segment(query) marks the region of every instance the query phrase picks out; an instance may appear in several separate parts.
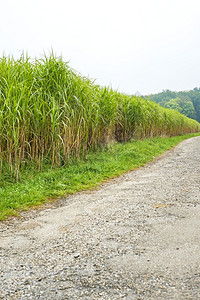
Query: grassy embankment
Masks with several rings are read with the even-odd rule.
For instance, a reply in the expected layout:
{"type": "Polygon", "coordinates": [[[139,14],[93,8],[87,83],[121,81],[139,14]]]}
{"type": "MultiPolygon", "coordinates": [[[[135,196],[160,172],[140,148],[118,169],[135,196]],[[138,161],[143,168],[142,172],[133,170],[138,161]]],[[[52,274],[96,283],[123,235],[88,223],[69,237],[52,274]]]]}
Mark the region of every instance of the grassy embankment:
{"type": "Polygon", "coordinates": [[[187,118],[175,111],[165,109],[154,103],[140,98],[121,94],[109,88],[96,85],[90,80],[81,76],[72,70],[60,59],[53,56],[32,62],[28,59],[22,58],[17,60],[7,57],[0,58],[0,170],[1,174],[0,195],[0,219],[15,213],[14,210],[30,207],[43,202],[48,198],[57,197],[80,190],[96,186],[98,182],[117,175],[143,164],[176,144],[186,137],[167,138],[138,141],[133,141],[126,144],[120,144],[116,142],[125,142],[135,139],[163,136],[168,137],[198,132],[200,131],[200,124],[187,118]],[[115,143],[109,147],[111,142],[115,143]]]}

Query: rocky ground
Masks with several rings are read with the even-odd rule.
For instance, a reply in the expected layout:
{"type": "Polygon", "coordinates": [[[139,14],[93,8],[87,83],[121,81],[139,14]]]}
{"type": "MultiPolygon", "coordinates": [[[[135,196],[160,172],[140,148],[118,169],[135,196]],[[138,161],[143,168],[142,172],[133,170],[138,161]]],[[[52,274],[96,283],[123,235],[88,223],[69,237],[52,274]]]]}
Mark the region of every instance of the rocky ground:
{"type": "Polygon", "coordinates": [[[140,169],[127,174],[101,186],[99,190],[86,193],[82,193],[62,199],[41,209],[23,213],[21,218],[14,218],[0,223],[0,299],[125,299],[200,299],[200,136],[183,142],[160,158],[140,169]]]}

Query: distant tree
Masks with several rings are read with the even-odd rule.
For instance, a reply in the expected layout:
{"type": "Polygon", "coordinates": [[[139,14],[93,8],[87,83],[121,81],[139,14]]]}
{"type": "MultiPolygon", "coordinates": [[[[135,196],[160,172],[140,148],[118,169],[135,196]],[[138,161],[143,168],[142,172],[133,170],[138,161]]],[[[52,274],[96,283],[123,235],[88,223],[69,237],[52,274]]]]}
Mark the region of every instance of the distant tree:
{"type": "Polygon", "coordinates": [[[166,102],[165,107],[167,108],[176,110],[180,112],[182,111],[182,109],[179,104],[178,101],[180,98],[176,98],[174,99],[169,100],[171,101],[166,102]]]}
{"type": "Polygon", "coordinates": [[[182,100],[180,104],[179,104],[182,109],[181,112],[183,114],[190,118],[195,119],[197,118],[193,103],[190,101],[186,101],[182,100]]]}
{"type": "Polygon", "coordinates": [[[169,101],[174,98],[176,98],[176,92],[173,92],[169,90],[163,90],[163,92],[156,94],[149,95],[148,98],[153,101],[160,104],[161,106],[161,101],[163,104],[169,101]]]}
{"type": "Polygon", "coordinates": [[[166,105],[167,108],[175,109],[176,110],[190,118],[196,119],[196,113],[193,104],[190,100],[182,99],[178,97],[174,99],[171,99],[166,105]]]}
{"type": "Polygon", "coordinates": [[[200,122],[200,88],[194,88],[193,90],[187,91],[174,92],[169,90],[164,90],[160,93],[147,96],[149,100],[153,101],[161,105],[161,106],[176,110],[187,116],[200,122]]]}
{"type": "Polygon", "coordinates": [[[196,118],[200,123],[200,88],[194,88],[193,90],[188,92],[188,96],[189,96],[192,102],[196,112],[196,118]]]}

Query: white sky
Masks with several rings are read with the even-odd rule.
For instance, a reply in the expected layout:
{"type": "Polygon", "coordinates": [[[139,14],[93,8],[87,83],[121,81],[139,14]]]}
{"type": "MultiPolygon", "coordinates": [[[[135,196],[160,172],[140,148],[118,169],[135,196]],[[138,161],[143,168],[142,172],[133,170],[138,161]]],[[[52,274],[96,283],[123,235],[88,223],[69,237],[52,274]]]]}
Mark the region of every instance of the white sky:
{"type": "Polygon", "coordinates": [[[111,86],[121,92],[132,94],[138,91],[142,94],[146,94],[158,92],[164,89],[179,90],[188,90],[200,86],[200,0],[75,0],[0,0],[1,15],[0,20],[0,55],[14,55],[17,59],[23,51],[28,51],[29,57],[41,57],[44,53],[48,54],[53,49],[57,56],[61,55],[65,61],[70,61],[69,65],[83,75],[95,79],[97,84],[111,86]]]}

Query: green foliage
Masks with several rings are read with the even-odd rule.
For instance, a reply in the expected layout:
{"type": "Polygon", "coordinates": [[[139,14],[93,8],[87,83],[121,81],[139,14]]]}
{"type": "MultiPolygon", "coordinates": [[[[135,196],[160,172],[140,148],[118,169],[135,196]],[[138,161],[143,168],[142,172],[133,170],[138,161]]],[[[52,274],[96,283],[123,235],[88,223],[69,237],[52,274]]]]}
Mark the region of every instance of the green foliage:
{"type": "Polygon", "coordinates": [[[181,108],[178,101],[180,98],[175,98],[177,99],[173,99],[169,100],[166,104],[165,102],[165,107],[167,108],[176,110],[180,112],[181,114],[181,108]]]}
{"type": "Polygon", "coordinates": [[[165,107],[172,109],[174,109],[190,118],[195,119],[196,119],[196,113],[192,102],[178,97],[174,99],[172,99],[166,103],[165,102],[165,107]]]}
{"type": "Polygon", "coordinates": [[[164,107],[165,107],[176,110],[190,118],[191,118],[200,122],[200,88],[194,88],[193,90],[189,91],[171,92],[173,91],[167,90],[157,94],[153,94],[148,97],[148,99],[157,103],[164,107]]]}
{"type": "Polygon", "coordinates": [[[177,112],[162,108],[153,102],[137,97],[133,97],[122,94],[109,88],[96,85],[89,79],[82,76],[70,68],[67,63],[51,54],[50,56],[31,61],[29,57],[22,56],[17,60],[11,57],[1,57],[0,62],[0,171],[3,177],[8,172],[18,180],[23,169],[33,162],[38,170],[42,170],[46,161],[51,163],[52,168],[62,166],[68,163],[71,158],[79,159],[85,157],[89,151],[93,151],[105,145],[114,140],[121,141],[127,141],[133,138],[141,138],[151,136],[170,136],[200,131],[198,123],[183,116],[177,112]]]}
{"type": "Polygon", "coordinates": [[[1,177],[0,186],[0,221],[11,215],[16,215],[20,213],[20,210],[36,206],[56,198],[79,191],[93,188],[98,186],[98,184],[108,179],[119,175],[143,165],[154,158],[177,144],[184,139],[198,135],[193,133],[193,135],[181,136],[169,138],[149,138],[141,140],[132,140],[127,143],[115,143],[106,148],[99,150],[94,153],[88,153],[84,159],[75,161],[73,160],[69,161],[67,165],[60,168],[52,169],[49,163],[44,164],[42,172],[35,171],[34,164],[30,165],[21,172],[21,181],[16,183],[7,172],[7,176],[1,177]]]}

